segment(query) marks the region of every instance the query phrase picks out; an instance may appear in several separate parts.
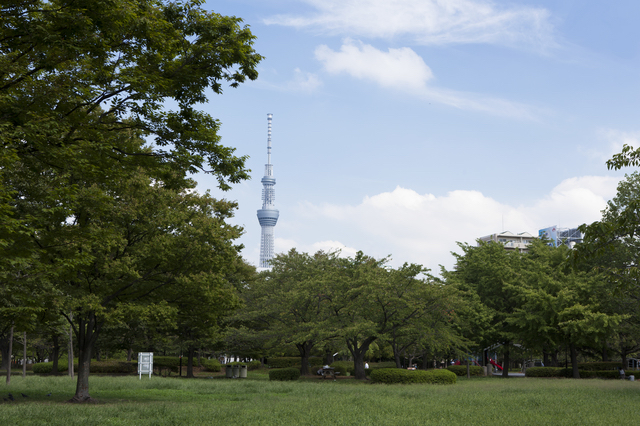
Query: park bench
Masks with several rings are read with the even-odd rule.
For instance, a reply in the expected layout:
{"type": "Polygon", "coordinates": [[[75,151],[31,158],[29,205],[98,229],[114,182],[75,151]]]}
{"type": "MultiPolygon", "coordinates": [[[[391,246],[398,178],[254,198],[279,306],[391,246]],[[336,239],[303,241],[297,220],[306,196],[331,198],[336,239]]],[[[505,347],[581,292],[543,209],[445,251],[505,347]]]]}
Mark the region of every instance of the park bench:
{"type": "Polygon", "coordinates": [[[336,372],[334,368],[325,368],[323,367],[320,372],[322,377],[325,378],[333,378],[334,380],[336,379],[336,375],[340,374],[340,372],[336,372]]]}

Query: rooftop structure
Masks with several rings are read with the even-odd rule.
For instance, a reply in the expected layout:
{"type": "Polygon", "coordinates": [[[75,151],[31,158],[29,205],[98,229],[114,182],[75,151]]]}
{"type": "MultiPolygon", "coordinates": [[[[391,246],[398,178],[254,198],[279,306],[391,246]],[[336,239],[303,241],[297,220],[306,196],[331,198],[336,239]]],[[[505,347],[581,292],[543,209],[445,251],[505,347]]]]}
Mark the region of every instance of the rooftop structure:
{"type": "Polygon", "coordinates": [[[572,248],[578,243],[582,243],[583,236],[581,232],[576,228],[558,228],[557,226],[553,226],[543,229],[539,229],[539,237],[544,236],[549,239],[554,247],[561,245],[566,245],[570,248],[572,248]]]}
{"type": "Polygon", "coordinates": [[[508,231],[503,231],[505,232],[493,234],[479,238],[479,240],[487,242],[493,241],[494,242],[499,242],[503,244],[507,250],[518,250],[521,252],[527,252],[527,247],[536,237],[530,234],[525,232],[517,234],[512,233],[508,231]]]}

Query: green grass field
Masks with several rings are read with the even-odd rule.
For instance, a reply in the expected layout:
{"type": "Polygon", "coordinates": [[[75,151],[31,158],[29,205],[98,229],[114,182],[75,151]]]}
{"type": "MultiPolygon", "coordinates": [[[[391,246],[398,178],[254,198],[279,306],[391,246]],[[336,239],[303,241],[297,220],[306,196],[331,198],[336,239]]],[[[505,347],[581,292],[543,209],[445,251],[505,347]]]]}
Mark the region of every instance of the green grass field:
{"type": "Polygon", "coordinates": [[[11,386],[0,383],[0,394],[5,398],[10,391],[16,397],[16,402],[0,402],[0,425],[197,425],[204,424],[227,425],[395,425],[635,425],[640,423],[640,382],[590,379],[584,380],[515,378],[505,380],[498,378],[460,378],[456,385],[382,385],[358,382],[353,379],[332,380],[304,379],[297,382],[269,382],[264,372],[250,372],[248,379],[201,378],[188,380],[183,378],[92,377],[90,381],[91,395],[100,403],[79,405],[65,403],[74,393],[76,382],[67,377],[12,377],[11,386]],[[21,392],[30,396],[23,399],[21,392]]]}

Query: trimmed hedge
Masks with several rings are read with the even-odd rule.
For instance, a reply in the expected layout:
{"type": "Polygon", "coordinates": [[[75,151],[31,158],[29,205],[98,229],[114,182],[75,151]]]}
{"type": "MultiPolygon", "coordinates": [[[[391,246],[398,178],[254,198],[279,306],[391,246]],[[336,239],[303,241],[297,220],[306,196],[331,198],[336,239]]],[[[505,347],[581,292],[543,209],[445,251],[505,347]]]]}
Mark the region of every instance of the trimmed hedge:
{"type": "Polygon", "coordinates": [[[592,362],[588,363],[578,363],[578,367],[580,371],[584,370],[595,371],[614,370],[618,371],[617,370],[623,367],[622,362],[592,362]]]}
{"type": "MultiPolygon", "coordinates": [[[[448,370],[452,372],[458,376],[467,376],[467,369],[466,365],[453,365],[447,367],[447,371],[448,370]]],[[[469,366],[469,371],[471,376],[483,376],[484,374],[483,368],[479,366],[469,366]]]]}
{"type": "Polygon", "coordinates": [[[409,370],[393,368],[382,368],[380,369],[373,369],[370,374],[372,381],[376,383],[383,383],[387,384],[400,383],[416,383],[439,384],[455,384],[457,379],[456,374],[445,369],[431,370],[409,370]]]}
{"type": "Polygon", "coordinates": [[[337,361],[331,364],[330,363],[330,367],[334,368],[337,373],[338,371],[340,376],[348,376],[353,375],[353,373],[355,369],[354,362],[350,361],[337,361]]]}
{"type": "Polygon", "coordinates": [[[269,372],[269,379],[276,381],[293,381],[298,380],[300,376],[300,370],[294,367],[288,367],[290,368],[271,369],[269,372]]]}
{"type": "Polygon", "coordinates": [[[565,368],[557,367],[531,367],[526,369],[525,374],[526,377],[564,377],[562,371],[565,368]]]}
{"type": "Polygon", "coordinates": [[[201,359],[201,363],[205,370],[211,372],[220,372],[222,368],[220,363],[217,359],[211,358],[213,359],[201,359]]]}
{"type": "MultiPolygon", "coordinates": [[[[268,358],[268,364],[269,368],[278,368],[299,367],[301,362],[301,357],[275,357],[273,358],[268,358]]],[[[309,357],[308,361],[310,365],[322,364],[323,360],[319,357],[309,357]]]]}
{"type": "MultiPolygon", "coordinates": [[[[615,370],[603,370],[599,371],[585,370],[579,370],[580,378],[592,378],[615,379],[619,379],[620,375],[619,371],[615,370]]],[[[570,377],[572,376],[571,371],[568,376],[570,377]]]]}
{"type": "Polygon", "coordinates": [[[262,366],[262,364],[260,360],[254,360],[247,363],[246,363],[248,371],[249,370],[256,370],[261,368],[262,366]]]}
{"type": "MultiPolygon", "coordinates": [[[[177,373],[179,371],[180,361],[180,357],[164,356],[154,356],[153,361],[153,369],[161,372],[164,370],[177,373]]],[[[186,366],[188,360],[184,359],[183,362],[183,366],[186,366]]]]}
{"type": "MultiPolygon", "coordinates": [[[[114,360],[98,361],[92,360],[90,366],[90,374],[133,374],[137,373],[137,361],[130,362],[114,360]]],[[[50,374],[53,366],[53,362],[49,362],[45,363],[38,363],[33,365],[33,370],[35,374],[50,374]]],[[[63,363],[59,362],[58,367],[58,372],[67,372],[67,362],[63,363]]],[[[74,364],[74,370],[77,371],[78,367],[77,360],[74,364]]]]}
{"type": "Polygon", "coordinates": [[[396,368],[396,364],[395,361],[385,361],[381,362],[370,362],[370,367],[371,369],[378,368],[396,368]]]}
{"type": "MultiPolygon", "coordinates": [[[[53,366],[53,361],[47,362],[37,363],[33,365],[33,372],[36,374],[51,374],[53,366]]],[[[68,363],[65,358],[64,362],[58,362],[58,372],[66,372],[68,368],[68,363]]]]}
{"type": "MultiPolygon", "coordinates": [[[[525,375],[527,377],[559,377],[572,378],[573,376],[572,368],[554,367],[531,367],[526,370],[525,375]]],[[[592,370],[583,370],[579,369],[580,378],[595,378],[614,379],[618,379],[620,375],[618,370],[602,370],[598,371],[592,370]]]]}

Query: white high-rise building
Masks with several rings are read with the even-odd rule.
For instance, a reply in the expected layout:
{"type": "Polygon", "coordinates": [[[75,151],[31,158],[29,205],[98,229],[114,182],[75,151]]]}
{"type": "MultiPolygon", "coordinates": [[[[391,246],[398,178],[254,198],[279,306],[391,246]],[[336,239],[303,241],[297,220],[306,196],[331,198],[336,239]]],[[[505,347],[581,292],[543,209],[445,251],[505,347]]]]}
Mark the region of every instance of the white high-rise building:
{"type": "Polygon", "coordinates": [[[267,147],[268,161],[265,167],[265,174],[261,181],[263,185],[262,198],[263,203],[262,208],[257,211],[257,215],[261,228],[260,259],[259,264],[259,268],[271,268],[270,262],[274,255],[274,229],[279,217],[279,212],[275,207],[275,192],[274,188],[276,180],[273,174],[273,167],[271,163],[271,144],[272,114],[267,114],[268,122],[268,136],[267,147]]]}
{"type": "Polygon", "coordinates": [[[505,230],[504,232],[493,234],[479,238],[479,240],[487,242],[497,242],[502,243],[507,250],[517,250],[521,252],[527,252],[527,247],[536,237],[526,232],[515,234],[505,230]]]}

